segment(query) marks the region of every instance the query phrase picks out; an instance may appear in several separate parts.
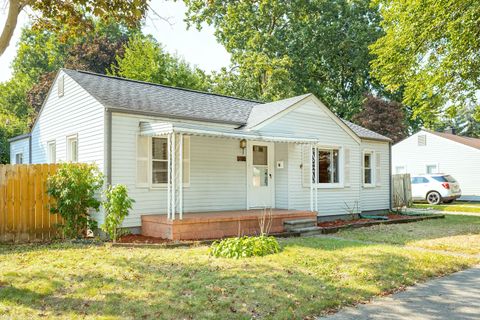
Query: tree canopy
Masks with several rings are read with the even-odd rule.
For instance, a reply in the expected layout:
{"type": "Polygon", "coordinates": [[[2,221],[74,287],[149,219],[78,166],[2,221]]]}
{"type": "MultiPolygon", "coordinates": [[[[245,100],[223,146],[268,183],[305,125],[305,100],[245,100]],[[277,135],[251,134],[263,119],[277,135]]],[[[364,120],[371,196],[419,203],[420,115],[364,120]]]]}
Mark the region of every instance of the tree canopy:
{"type": "Polygon", "coordinates": [[[468,114],[467,118],[480,120],[479,98],[478,91],[480,84],[480,7],[475,0],[375,0],[380,6],[383,19],[381,24],[385,32],[384,36],[371,46],[372,53],[376,56],[372,63],[373,74],[390,90],[402,90],[404,94],[403,103],[412,107],[414,118],[420,118],[427,127],[435,128],[450,120],[455,122],[457,117],[463,117],[468,114]]]}

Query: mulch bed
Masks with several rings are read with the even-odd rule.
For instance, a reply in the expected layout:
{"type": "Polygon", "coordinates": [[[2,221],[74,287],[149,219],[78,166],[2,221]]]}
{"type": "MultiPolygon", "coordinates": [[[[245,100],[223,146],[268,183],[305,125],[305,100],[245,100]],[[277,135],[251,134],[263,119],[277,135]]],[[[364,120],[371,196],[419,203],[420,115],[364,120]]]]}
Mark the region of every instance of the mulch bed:
{"type": "Polygon", "coordinates": [[[407,220],[412,218],[412,216],[403,215],[391,214],[382,215],[382,216],[386,216],[390,219],[388,220],[368,219],[364,219],[346,220],[338,219],[333,221],[329,221],[319,222],[318,225],[320,227],[338,227],[348,225],[360,224],[364,224],[370,222],[377,222],[381,221],[398,220],[407,219],[407,220]]]}
{"type": "Polygon", "coordinates": [[[117,243],[128,243],[149,244],[169,243],[173,242],[171,240],[154,237],[140,235],[138,234],[129,234],[123,236],[118,239],[117,243]]]}

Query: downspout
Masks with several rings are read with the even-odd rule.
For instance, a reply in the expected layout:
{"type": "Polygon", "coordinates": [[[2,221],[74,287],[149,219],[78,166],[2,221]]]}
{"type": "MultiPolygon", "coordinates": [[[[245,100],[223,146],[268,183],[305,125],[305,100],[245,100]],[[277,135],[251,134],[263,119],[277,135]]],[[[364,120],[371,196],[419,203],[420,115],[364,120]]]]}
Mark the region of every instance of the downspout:
{"type": "Polygon", "coordinates": [[[389,142],[389,210],[392,211],[392,144],[393,143],[389,142]]]}
{"type": "Polygon", "coordinates": [[[111,111],[107,109],[105,113],[105,144],[106,142],[105,151],[105,167],[104,169],[106,177],[107,185],[111,185],[112,183],[112,113],[111,111]]]}

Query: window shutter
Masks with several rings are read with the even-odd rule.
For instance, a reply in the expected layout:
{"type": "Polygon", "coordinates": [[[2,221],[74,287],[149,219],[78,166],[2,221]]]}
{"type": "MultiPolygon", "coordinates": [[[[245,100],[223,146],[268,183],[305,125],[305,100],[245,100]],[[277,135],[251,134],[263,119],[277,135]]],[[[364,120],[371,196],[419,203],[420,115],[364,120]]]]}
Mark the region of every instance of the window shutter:
{"type": "Polygon", "coordinates": [[[350,186],[350,180],[351,172],[350,174],[351,159],[350,150],[349,148],[345,148],[344,151],[344,186],[346,186],[346,187],[350,186]]]}
{"type": "Polygon", "coordinates": [[[148,186],[149,182],[148,171],[149,173],[149,138],[145,136],[137,135],[137,153],[136,157],[137,159],[137,167],[136,182],[137,186],[148,186]]]}
{"type": "Polygon", "coordinates": [[[375,182],[377,186],[380,186],[382,181],[381,176],[381,154],[378,152],[376,152],[375,155],[375,182]]]}
{"type": "Polygon", "coordinates": [[[190,182],[190,136],[183,136],[183,173],[182,171],[183,179],[183,183],[189,186],[190,182]]]}
{"type": "Polygon", "coordinates": [[[302,145],[302,183],[303,187],[310,187],[313,177],[313,173],[311,168],[312,166],[312,153],[311,149],[312,149],[310,145],[302,145]]]}

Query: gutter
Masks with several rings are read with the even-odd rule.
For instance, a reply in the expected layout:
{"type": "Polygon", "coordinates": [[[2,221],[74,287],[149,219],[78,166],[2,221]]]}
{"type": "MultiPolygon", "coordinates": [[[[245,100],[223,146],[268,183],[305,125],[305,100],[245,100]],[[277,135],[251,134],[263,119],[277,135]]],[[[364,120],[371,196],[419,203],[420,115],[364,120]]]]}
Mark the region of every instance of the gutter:
{"type": "Polygon", "coordinates": [[[392,203],[392,182],[392,144],[393,143],[389,142],[389,207],[391,212],[393,208],[392,203]]]}
{"type": "Polygon", "coordinates": [[[105,109],[105,159],[104,164],[105,168],[104,169],[107,180],[107,185],[111,185],[112,181],[112,113],[109,109],[105,109]]]}

